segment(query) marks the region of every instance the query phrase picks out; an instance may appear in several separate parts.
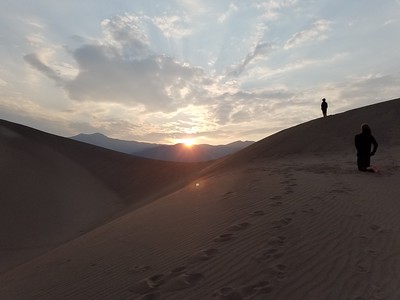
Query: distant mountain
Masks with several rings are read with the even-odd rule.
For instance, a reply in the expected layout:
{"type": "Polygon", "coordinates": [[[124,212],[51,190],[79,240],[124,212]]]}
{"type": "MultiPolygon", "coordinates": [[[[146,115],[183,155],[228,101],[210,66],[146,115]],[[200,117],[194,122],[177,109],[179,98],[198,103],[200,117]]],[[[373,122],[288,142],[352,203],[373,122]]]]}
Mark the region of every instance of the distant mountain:
{"type": "Polygon", "coordinates": [[[134,141],[129,141],[110,138],[100,133],[96,133],[92,134],[81,134],[71,137],[71,139],[82,142],[113,150],[124,153],[129,154],[142,151],[158,146],[158,144],[146,143],[134,141]]]}
{"type": "Polygon", "coordinates": [[[71,139],[120,152],[142,157],[166,161],[189,162],[199,162],[217,159],[236,152],[254,143],[251,141],[238,141],[225,145],[206,145],[208,144],[193,145],[189,147],[183,144],[170,145],[146,143],[134,141],[129,141],[110,138],[100,133],[93,134],[81,134],[71,137],[71,139]]]}
{"type": "Polygon", "coordinates": [[[193,145],[189,147],[183,144],[169,145],[162,145],[139,152],[131,153],[138,156],[161,160],[183,162],[198,162],[212,160],[217,159],[236,152],[254,143],[250,141],[242,142],[244,141],[238,141],[233,143],[225,145],[218,145],[214,146],[205,144],[193,145]]]}

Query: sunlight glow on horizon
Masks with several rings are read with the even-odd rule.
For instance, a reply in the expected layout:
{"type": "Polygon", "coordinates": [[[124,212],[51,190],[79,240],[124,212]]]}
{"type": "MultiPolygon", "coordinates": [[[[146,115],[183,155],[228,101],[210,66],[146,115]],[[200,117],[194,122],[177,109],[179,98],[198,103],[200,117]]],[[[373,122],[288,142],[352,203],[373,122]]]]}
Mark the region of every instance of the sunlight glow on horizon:
{"type": "Polygon", "coordinates": [[[196,140],[192,138],[188,138],[186,139],[177,139],[176,142],[178,144],[183,144],[187,147],[189,148],[196,144],[195,141],[196,140]]]}

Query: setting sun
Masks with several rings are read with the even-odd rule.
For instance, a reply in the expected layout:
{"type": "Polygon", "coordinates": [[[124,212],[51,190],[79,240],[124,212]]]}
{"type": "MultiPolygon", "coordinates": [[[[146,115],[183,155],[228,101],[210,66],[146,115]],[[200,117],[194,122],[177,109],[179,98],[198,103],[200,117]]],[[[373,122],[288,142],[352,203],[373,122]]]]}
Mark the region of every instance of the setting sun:
{"type": "Polygon", "coordinates": [[[195,144],[195,140],[193,139],[181,139],[177,140],[177,144],[178,143],[184,144],[187,147],[191,147],[195,144]]]}

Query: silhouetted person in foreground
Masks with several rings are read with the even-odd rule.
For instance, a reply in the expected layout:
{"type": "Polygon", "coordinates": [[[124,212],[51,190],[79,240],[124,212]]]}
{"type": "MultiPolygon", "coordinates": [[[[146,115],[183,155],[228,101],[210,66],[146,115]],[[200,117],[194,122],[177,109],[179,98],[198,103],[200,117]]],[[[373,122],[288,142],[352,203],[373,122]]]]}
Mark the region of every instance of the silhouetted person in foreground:
{"type": "Polygon", "coordinates": [[[366,171],[375,172],[378,171],[370,166],[370,157],[374,155],[377,150],[378,144],[376,140],[372,134],[369,125],[364,123],[361,127],[361,132],[355,136],[355,146],[357,150],[357,163],[359,171],[366,171]],[[373,147],[372,152],[371,149],[372,145],[373,147]]]}
{"type": "Polygon", "coordinates": [[[324,118],[325,116],[326,118],[327,114],[328,103],[327,103],[325,98],[322,99],[321,108],[324,118]]]}

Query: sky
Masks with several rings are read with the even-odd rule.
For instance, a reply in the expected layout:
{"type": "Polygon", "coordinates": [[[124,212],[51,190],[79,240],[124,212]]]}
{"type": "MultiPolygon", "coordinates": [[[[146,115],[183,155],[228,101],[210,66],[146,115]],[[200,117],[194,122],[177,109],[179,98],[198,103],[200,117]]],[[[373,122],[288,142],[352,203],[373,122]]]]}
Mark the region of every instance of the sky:
{"type": "Polygon", "coordinates": [[[43,0],[0,0],[0,118],[66,137],[82,133],[101,133],[114,138],[147,142],[171,144],[190,138],[196,143],[225,144],[238,140],[259,140],[281,130],[322,116],[320,108],[321,99],[326,98],[329,105],[328,115],[400,97],[400,0],[240,0],[236,1],[220,0],[73,0],[65,1],[43,0]]]}

